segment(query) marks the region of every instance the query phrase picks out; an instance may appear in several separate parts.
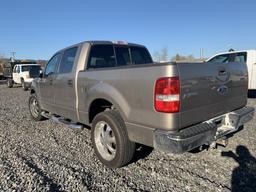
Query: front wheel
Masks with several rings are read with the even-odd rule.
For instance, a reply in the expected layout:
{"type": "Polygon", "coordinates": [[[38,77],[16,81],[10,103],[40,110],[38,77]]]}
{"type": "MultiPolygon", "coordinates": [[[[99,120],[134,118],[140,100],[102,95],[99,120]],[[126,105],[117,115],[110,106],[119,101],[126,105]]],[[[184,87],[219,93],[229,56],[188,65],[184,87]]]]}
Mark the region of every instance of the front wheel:
{"type": "Polygon", "coordinates": [[[135,151],[135,143],[130,141],[127,133],[125,124],[123,120],[118,112],[113,110],[108,110],[110,111],[105,111],[98,114],[94,119],[92,123],[92,127],[91,136],[94,149],[97,156],[102,163],[108,167],[112,168],[116,168],[121,167],[129,163],[132,158],[135,151]]]}
{"type": "Polygon", "coordinates": [[[41,115],[42,111],[42,110],[40,106],[37,98],[35,94],[32,94],[29,98],[29,109],[32,119],[36,121],[40,121],[44,119],[46,119],[41,115]]]}

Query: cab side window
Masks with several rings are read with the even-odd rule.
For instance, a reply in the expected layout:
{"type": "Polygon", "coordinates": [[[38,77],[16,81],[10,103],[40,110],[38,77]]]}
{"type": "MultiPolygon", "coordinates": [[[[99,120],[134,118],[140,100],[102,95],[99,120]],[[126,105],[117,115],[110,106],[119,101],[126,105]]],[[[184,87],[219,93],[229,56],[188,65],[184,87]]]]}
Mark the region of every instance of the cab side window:
{"type": "Polygon", "coordinates": [[[18,73],[15,71],[17,71],[16,68],[17,70],[17,66],[16,65],[13,69],[13,73],[18,73]]]}
{"type": "Polygon", "coordinates": [[[20,73],[21,71],[20,70],[20,66],[16,66],[14,74],[15,73],[20,73]]]}
{"type": "Polygon", "coordinates": [[[59,54],[54,55],[48,63],[45,70],[45,77],[47,77],[49,75],[56,73],[57,65],[59,64],[61,57],[61,53],[57,53],[59,54]]]}
{"type": "Polygon", "coordinates": [[[234,61],[237,62],[246,63],[247,61],[247,53],[245,52],[240,52],[242,53],[237,53],[235,56],[234,61]]]}
{"type": "Polygon", "coordinates": [[[73,47],[75,48],[72,48],[65,50],[60,64],[58,73],[68,73],[72,72],[73,67],[77,51],[77,47],[73,47]]]}
{"type": "Polygon", "coordinates": [[[209,61],[207,62],[218,63],[228,63],[230,58],[230,54],[222,54],[224,55],[219,55],[213,58],[209,61]]]}

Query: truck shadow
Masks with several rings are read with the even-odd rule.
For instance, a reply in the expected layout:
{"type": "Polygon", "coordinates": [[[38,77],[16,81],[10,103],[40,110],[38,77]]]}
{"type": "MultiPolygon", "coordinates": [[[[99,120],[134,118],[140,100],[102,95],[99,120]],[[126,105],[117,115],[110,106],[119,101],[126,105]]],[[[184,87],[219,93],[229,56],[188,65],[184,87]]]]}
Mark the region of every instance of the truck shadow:
{"type": "Polygon", "coordinates": [[[2,85],[6,84],[6,80],[0,80],[0,85],[2,85]]]}
{"type": "Polygon", "coordinates": [[[256,187],[256,158],[252,156],[248,149],[244,146],[240,145],[236,147],[236,153],[232,152],[233,151],[222,152],[221,155],[227,157],[234,159],[239,165],[233,170],[232,175],[231,185],[232,185],[231,191],[234,192],[241,192],[245,191],[247,192],[251,192],[255,191],[256,187]]]}
{"type": "Polygon", "coordinates": [[[133,158],[130,163],[134,163],[141,159],[143,159],[150,155],[153,150],[153,149],[154,148],[150,147],[140,144],[136,144],[136,150],[134,155],[133,158]]]}

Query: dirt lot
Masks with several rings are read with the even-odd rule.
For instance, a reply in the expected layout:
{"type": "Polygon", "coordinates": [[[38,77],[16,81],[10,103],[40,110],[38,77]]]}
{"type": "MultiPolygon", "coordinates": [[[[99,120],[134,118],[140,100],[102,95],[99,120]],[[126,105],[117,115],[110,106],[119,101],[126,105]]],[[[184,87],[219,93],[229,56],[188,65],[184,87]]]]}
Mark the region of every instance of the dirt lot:
{"type": "MultiPolygon", "coordinates": [[[[256,136],[255,119],[246,125],[244,129],[234,136],[229,142],[229,146],[224,151],[218,150],[203,151],[199,153],[186,153],[182,155],[174,155],[154,150],[151,152],[150,148],[142,148],[141,153],[137,153],[134,162],[123,168],[114,170],[109,169],[103,166],[96,158],[93,151],[90,139],[90,130],[78,131],[68,129],[62,125],[54,123],[50,121],[37,122],[31,121],[27,104],[29,92],[25,92],[18,88],[7,89],[4,85],[0,85],[0,191],[118,191],[215,191],[256,191],[256,136]]],[[[249,99],[248,103],[252,106],[256,106],[256,99],[249,99]]]]}

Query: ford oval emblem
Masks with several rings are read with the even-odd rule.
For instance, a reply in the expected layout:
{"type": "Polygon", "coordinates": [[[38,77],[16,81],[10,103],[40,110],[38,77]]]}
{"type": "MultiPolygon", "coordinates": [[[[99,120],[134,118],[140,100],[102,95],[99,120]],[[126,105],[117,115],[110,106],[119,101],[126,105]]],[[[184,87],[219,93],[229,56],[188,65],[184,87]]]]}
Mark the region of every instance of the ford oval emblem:
{"type": "Polygon", "coordinates": [[[228,93],[228,87],[224,85],[220,86],[217,90],[221,95],[223,95],[227,93],[228,93]]]}

